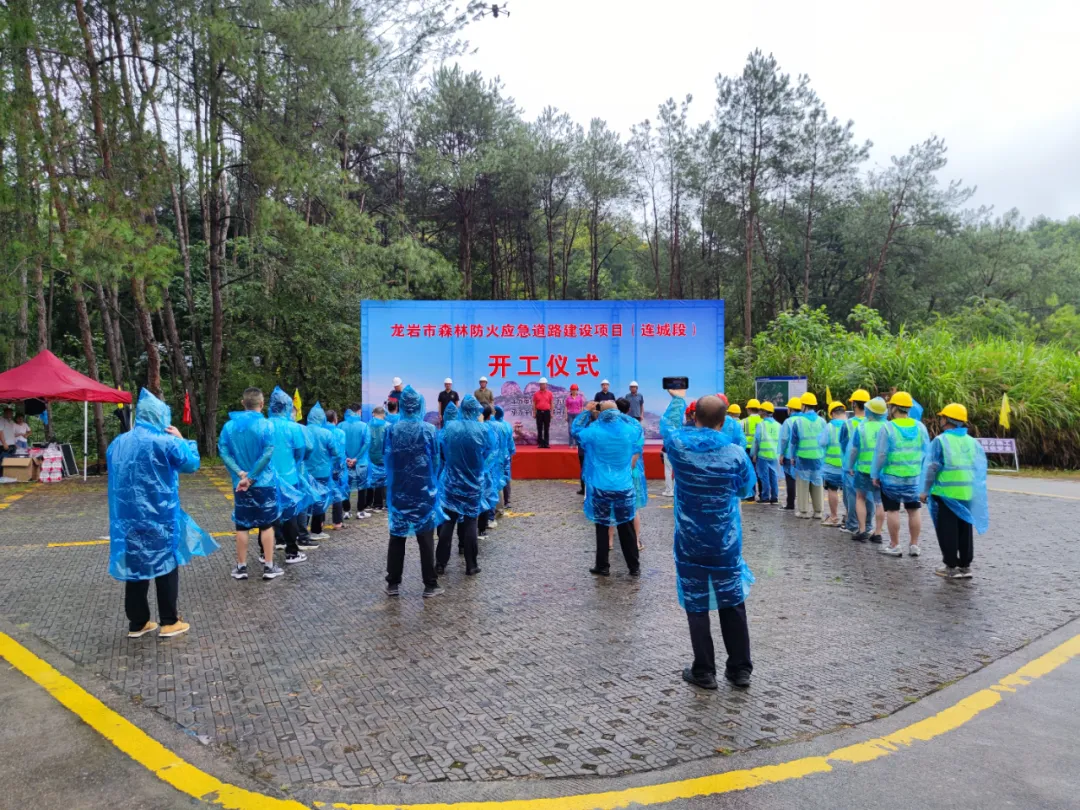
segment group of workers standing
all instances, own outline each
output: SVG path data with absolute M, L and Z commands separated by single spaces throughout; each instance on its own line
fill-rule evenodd
M 899 535 L 901 507 L 908 514 L 908 556 L 920 556 L 921 504 L 929 505 L 944 563 L 935 573 L 950 580 L 972 578 L 973 532 L 984 533 L 988 527 L 985 454 L 978 442 L 968 434 L 966 406 L 952 402 L 938 413 L 940 433 L 932 441 L 921 419 L 922 409 L 908 392 L 896 391 L 886 400 L 860 388 L 850 396 L 851 417 L 845 404 L 833 400 L 821 414 L 816 396 L 812 392 L 787 401 L 788 418 L 781 425 L 774 419 L 774 403 L 749 400 L 743 426 L 746 433 L 746 449 L 755 464 L 759 482 L 757 502 L 779 505 L 778 484 L 781 469 L 786 483 L 786 503 L 780 507 L 794 513 L 796 518 L 821 520 L 823 525 L 849 532 L 857 542 L 878 544 L 885 556 L 904 557 Z M 887 528 L 890 542 L 884 543 L 883 531 Z M 841 498 L 846 514 L 840 517 Z

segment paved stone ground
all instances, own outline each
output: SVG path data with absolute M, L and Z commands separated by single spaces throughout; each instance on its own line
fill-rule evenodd
M 194 630 L 180 639 L 126 639 L 121 587 L 107 576 L 107 545 L 51 547 L 46 544 L 102 538 L 108 531 L 104 481 L 38 486 L 0 512 L 0 616 L 40 638 L 145 707 L 151 707 L 231 757 L 243 771 L 291 790 L 638 773 L 742 749 L 779 744 L 887 714 L 1080 616 L 1074 585 L 1080 574 L 1080 556 L 1050 552 L 1075 535 L 1080 501 L 994 492 L 991 533 L 977 540 L 976 580 L 949 583 L 931 575 L 938 556 L 928 519 L 923 558 L 889 559 L 841 534 L 767 507 L 744 506 L 746 555 L 758 579 L 748 604 L 756 670 L 751 691 L 703 693 L 682 683 L 678 673 L 691 656 L 684 618 L 674 594 L 671 503 L 655 497 L 643 515 L 643 577 L 632 581 L 615 550 L 611 579 L 590 577 L 592 533 L 569 482 L 515 483 L 515 510 L 482 545 L 482 575 L 466 579 L 460 557 L 452 559 L 444 597 L 423 601 L 415 548 L 410 549 L 401 598 L 383 596 L 385 517 L 350 525 L 274 583 L 231 581 L 232 542 L 181 572 L 181 611 Z M 230 505 L 218 484 L 204 473 L 185 479 L 184 506 L 208 532 L 228 532 Z

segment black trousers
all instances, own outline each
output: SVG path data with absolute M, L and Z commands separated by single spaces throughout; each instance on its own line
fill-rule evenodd
M 579 476 L 580 480 L 580 486 L 581 492 L 585 490 L 583 475 L 585 455 L 584 449 L 579 445 L 577 450 L 579 462 L 580 472 Z
M 378 487 L 364 490 L 365 496 L 364 505 L 364 509 L 383 508 L 385 503 L 385 487 Z
M 637 572 L 640 566 L 636 532 L 632 521 L 617 525 L 617 531 L 623 556 L 631 572 Z M 608 542 L 608 526 L 600 524 L 595 524 L 596 532 L 596 569 L 608 570 L 610 566 Z
M 750 652 L 750 642 L 744 602 L 736 606 L 723 608 L 718 611 L 722 636 L 727 654 L 726 671 L 732 674 L 743 672 L 750 674 L 753 669 Z M 698 612 L 687 612 L 691 641 L 694 654 L 692 669 L 694 675 L 703 677 L 716 675 L 715 656 L 708 611 Z
M 343 502 L 341 501 L 335 500 L 332 505 L 331 509 L 332 523 L 334 525 L 340 525 L 343 520 Z
M 299 526 L 300 517 L 295 517 L 286 521 L 280 521 L 274 524 L 275 543 L 283 543 L 285 546 L 286 556 L 293 556 L 298 552 Z
M 125 609 L 130 631 L 137 631 L 142 629 L 150 619 L 150 611 L 148 599 L 150 580 L 125 582 Z M 157 597 L 159 622 L 162 627 L 174 624 L 179 620 L 177 608 L 179 577 L 179 568 L 175 568 L 170 572 L 154 579 Z
M 785 473 L 784 477 L 786 485 L 786 505 L 789 510 L 795 508 L 796 488 L 796 482 L 794 477 L 790 476 Z
M 323 532 L 325 516 L 325 512 L 319 512 L 317 513 L 313 513 L 311 517 L 310 530 L 311 534 L 319 534 Z
M 306 541 L 310 539 L 310 533 L 308 529 L 308 523 L 310 519 L 310 513 L 305 513 L 297 516 L 294 520 L 297 532 L 297 542 Z
M 507 483 L 503 489 L 503 495 L 504 507 L 509 507 L 511 502 L 511 482 L 509 479 Z
M 435 528 L 416 533 L 416 538 L 419 546 L 422 577 L 425 587 L 434 588 L 438 585 L 435 567 L 434 540 Z M 387 558 L 387 573 L 386 580 L 388 584 L 394 585 L 401 584 L 405 557 L 407 537 L 391 535 L 389 539 Z
M 974 544 L 973 526 L 959 517 L 948 507 L 944 501 L 936 496 L 932 496 L 936 504 L 937 518 L 935 522 L 935 528 L 944 565 L 953 568 L 959 567 L 965 568 L 970 566 L 973 560 Z
M 536 415 L 537 434 L 538 440 L 538 446 L 544 448 L 549 447 L 549 435 L 551 419 L 551 410 L 537 410 Z
M 466 559 L 466 567 L 470 570 L 477 566 L 478 541 L 477 517 L 464 517 L 458 522 L 459 514 L 451 510 L 445 510 L 449 519 L 438 527 L 438 542 L 436 550 L 436 563 L 440 566 L 444 567 L 448 564 L 451 553 L 454 529 L 456 524 L 459 542 L 463 548 Z
M 493 518 L 494 514 L 492 510 L 486 510 L 488 511 L 481 512 L 477 519 L 478 535 L 486 534 L 490 522 Z

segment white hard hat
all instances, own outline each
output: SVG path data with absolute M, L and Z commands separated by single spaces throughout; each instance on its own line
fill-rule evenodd
M 545 377 L 541 377 L 539 381 L 539 383 L 543 384 L 547 384 L 548 382 L 547 378 Z
M 403 380 L 399 377 L 394 377 L 392 382 L 394 386 L 401 385 Z
M 604 384 L 610 385 L 610 384 L 609 380 L 605 379 L 603 381 L 602 379 L 601 385 L 606 385 Z
M 481 376 L 479 380 L 481 382 L 488 382 L 488 378 L 485 376 Z
M 444 379 L 444 384 L 453 384 L 452 378 L 448 377 Z
M 631 387 L 639 387 L 638 383 L 635 381 L 631 381 L 629 385 Z

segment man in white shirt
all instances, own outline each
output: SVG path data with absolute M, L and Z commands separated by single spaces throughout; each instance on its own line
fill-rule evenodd
M 3 416 L 0 420 L 0 450 L 7 450 L 13 453 L 16 437 L 16 425 L 14 421 L 14 413 L 12 408 L 5 408 L 3 411 Z

